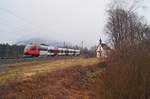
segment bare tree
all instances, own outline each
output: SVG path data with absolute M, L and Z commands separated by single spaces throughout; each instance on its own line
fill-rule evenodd
M 138 17 L 137 13 L 130 9 L 133 9 L 133 5 L 131 8 L 127 9 L 123 8 L 120 3 L 119 5 L 113 6 L 108 11 L 109 16 L 108 18 L 108 22 L 105 29 L 107 34 L 109 34 L 110 37 L 112 42 L 113 42 L 114 47 L 118 49 L 128 47 L 134 46 L 140 43 L 141 41 L 149 38 L 149 28 L 146 24 L 143 17 Z
M 140 17 L 136 11 L 136 3 L 129 7 L 124 7 L 124 1 L 123 4 L 120 1 L 119 4 L 116 0 L 115 4 L 113 4 L 109 7 L 107 24 L 105 30 L 105 32 L 110 35 L 109 36 L 114 47 L 114 50 L 108 56 L 107 65 L 105 74 L 104 79 L 104 85 L 106 90 L 106 94 L 103 99 L 148 99 L 146 98 L 149 94 L 150 90 L 150 61 L 150 26 L 145 22 L 147 21 L 143 18 L 145 17 Z

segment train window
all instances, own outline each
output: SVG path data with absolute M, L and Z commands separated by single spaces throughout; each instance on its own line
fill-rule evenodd
M 51 50 L 48 50 L 49 53 L 51 53 Z
M 31 47 L 31 50 L 36 50 L 36 47 Z
M 51 53 L 55 52 L 52 50 L 47 51 L 50 53 Z
M 66 50 L 65 53 L 69 53 L 70 52 Z
M 27 50 L 31 49 L 32 46 L 31 45 L 27 45 L 25 48 L 25 50 Z
M 50 53 L 54 53 L 54 50 L 51 49 L 47 51 Z
M 60 51 L 58 50 L 49 50 L 50 53 L 58 53 Z
M 59 50 L 55 50 L 55 53 L 59 53 Z
M 39 49 L 38 47 L 38 50 L 45 51 L 49 50 L 48 49 L 44 47 L 40 47 Z

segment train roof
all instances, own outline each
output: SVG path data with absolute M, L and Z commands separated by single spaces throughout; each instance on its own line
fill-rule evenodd
M 43 44 L 37 43 L 30 43 L 26 45 L 34 45 L 41 46 L 39 45 L 45 46 L 49 46 L 47 44 Z
M 78 49 L 68 48 L 64 48 L 52 46 L 50 46 L 46 44 L 34 43 L 30 43 L 25 46 L 31 46 L 29 45 L 33 46 L 31 45 L 36 46 L 47 46 L 48 48 L 48 49 L 61 50 L 76 51 L 81 51 Z
M 52 46 L 48 46 L 48 49 L 55 49 L 57 47 Z

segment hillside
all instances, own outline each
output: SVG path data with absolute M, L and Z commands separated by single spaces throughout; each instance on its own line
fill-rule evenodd
M 21 45 L 25 45 L 31 43 L 36 43 L 45 44 L 58 47 L 59 46 L 60 47 L 64 46 L 64 42 L 54 40 L 50 39 L 43 38 L 37 37 L 33 38 L 23 39 L 16 41 L 16 43 L 14 44 Z M 71 45 L 67 43 L 65 43 L 68 45 Z

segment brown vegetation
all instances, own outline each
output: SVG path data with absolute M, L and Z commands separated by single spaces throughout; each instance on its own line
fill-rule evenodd
M 66 68 L 68 69 L 57 70 L 50 73 L 45 74 L 37 76 L 32 77 L 32 79 L 28 79 L 23 81 L 15 81 L 10 83 L 6 85 L 0 86 L 0 98 L 9 99 L 52 99 L 101 99 L 97 96 L 98 94 L 97 93 L 99 89 L 97 85 L 99 84 L 99 80 L 96 79 L 99 78 L 101 71 L 101 70 L 98 66 L 94 65 L 90 65 L 92 66 L 77 66 Z
M 31 77 L 31 76 L 38 75 L 46 73 L 48 73 L 58 70 L 63 69 L 69 67 L 77 66 L 79 65 L 84 66 L 97 64 L 98 60 L 95 58 L 73 58 L 75 59 L 70 59 L 54 60 L 56 61 L 52 60 L 35 61 L 31 62 L 23 62 L 14 64 L 7 66 L 7 68 L 0 72 L 0 85 L 3 84 L 8 83 L 6 82 L 11 82 L 13 80 L 18 80 L 27 79 Z
M 120 52 L 118 56 L 118 51 L 117 53 L 113 53 L 113 56 L 111 60 L 109 60 L 108 65 L 107 69 L 106 67 L 106 72 L 104 73 L 103 80 L 104 92 L 108 92 L 106 93 L 104 93 L 105 97 L 106 99 L 147 99 L 145 98 L 149 95 L 150 87 L 150 60 L 150 54 L 146 52 L 144 54 L 143 50 L 142 53 L 137 50 L 134 50 L 130 52 L 128 57 L 120 56 L 121 54 Z
M 109 14 L 108 23 L 106 27 L 106 31 L 109 35 L 111 39 L 114 49 L 111 53 L 109 53 L 107 62 L 108 62 L 107 66 L 106 71 L 103 75 L 103 81 L 101 84 L 101 86 L 103 90 L 101 94 L 102 96 L 103 94 L 103 99 L 148 99 L 148 98 L 150 91 L 150 39 L 150 28 L 141 17 L 138 16 L 133 10 L 124 8 L 122 5 L 117 5 L 115 6 L 109 10 Z

